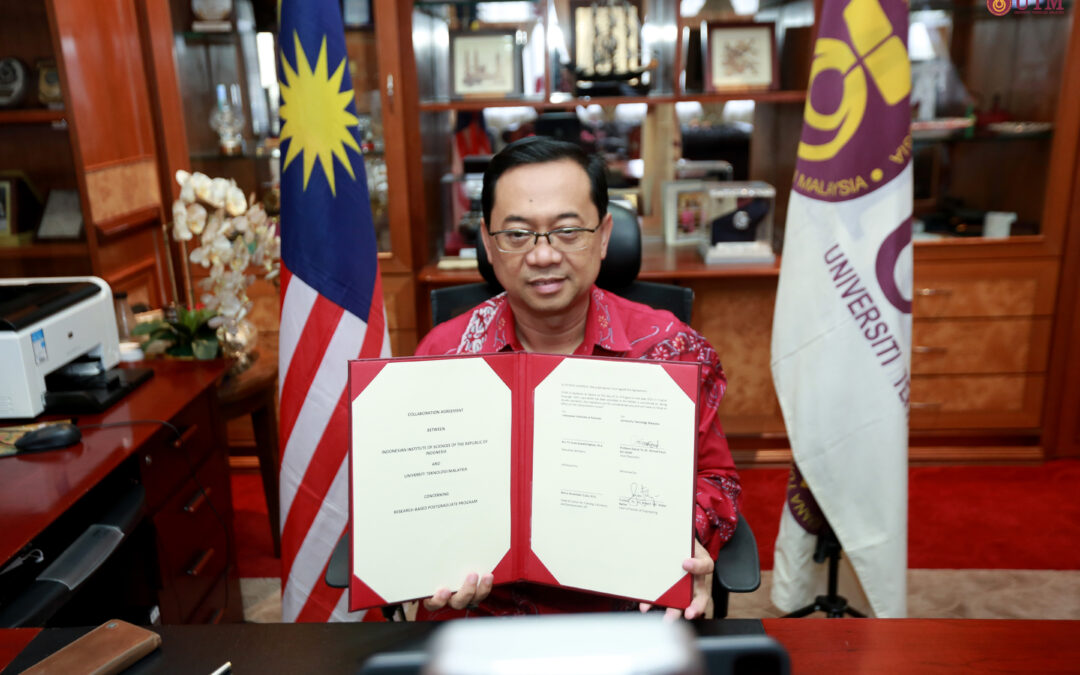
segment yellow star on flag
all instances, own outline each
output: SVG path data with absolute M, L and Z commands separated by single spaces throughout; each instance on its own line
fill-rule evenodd
M 344 57 L 332 75 L 327 76 L 326 40 L 324 36 L 314 71 L 310 65 L 298 35 L 294 32 L 296 63 L 295 70 L 282 53 L 281 60 L 285 81 L 281 83 L 282 104 L 279 113 L 284 122 L 281 132 L 281 140 L 291 140 L 281 170 L 285 171 L 296 157 L 303 153 L 303 186 L 305 191 L 317 158 L 328 181 L 332 193 L 336 196 L 333 160 L 335 156 L 351 177 L 356 178 L 345 148 L 347 146 L 361 153 L 352 131 L 358 121 L 357 117 L 346 109 L 353 98 L 352 88 L 340 91 L 341 82 L 346 71 Z

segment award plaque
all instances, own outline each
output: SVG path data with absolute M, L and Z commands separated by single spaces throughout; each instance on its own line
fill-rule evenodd
M 704 226 L 708 237 L 699 242 L 699 249 L 706 264 L 772 264 L 775 260 L 773 249 L 773 211 L 775 204 L 775 187 L 760 181 L 719 183 L 708 189 L 704 207 Z
M 38 98 L 40 103 L 48 108 L 57 109 L 63 107 L 63 99 L 57 65 L 53 59 L 39 61 L 36 65 L 38 72 Z
M 17 59 L 13 57 L 0 58 L 0 108 L 8 108 L 17 107 L 22 104 L 27 92 L 28 82 L 26 67 Z

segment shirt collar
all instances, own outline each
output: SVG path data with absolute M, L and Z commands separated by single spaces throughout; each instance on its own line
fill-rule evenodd
M 583 341 L 575 351 L 574 355 L 591 355 L 599 351 L 606 353 L 619 354 L 630 350 L 630 344 L 622 318 L 606 292 L 593 285 L 590 290 L 590 303 L 587 315 Z M 492 351 L 525 351 L 516 334 L 516 325 L 513 313 L 504 292 L 498 299 L 499 305 L 493 318 L 494 328 L 489 334 L 488 349 Z

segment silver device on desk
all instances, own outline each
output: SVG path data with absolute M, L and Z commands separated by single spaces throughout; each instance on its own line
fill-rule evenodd
M 729 633 L 696 636 L 688 621 L 665 621 L 660 613 L 625 612 L 515 617 L 495 617 L 448 621 L 435 630 L 422 650 L 390 651 L 371 657 L 359 671 L 360 675 L 498 675 L 523 673 L 549 675 L 790 675 L 790 662 L 784 646 L 764 634 L 758 621 L 755 630 L 737 627 L 737 622 L 726 624 L 736 628 Z
M 148 378 L 150 371 L 111 371 L 120 361 L 118 335 L 111 289 L 105 281 L 96 277 L 55 277 L 24 279 L 0 279 L 0 419 L 31 418 L 54 408 L 59 412 L 92 412 L 102 410 L 137 384 L 133 379 Z

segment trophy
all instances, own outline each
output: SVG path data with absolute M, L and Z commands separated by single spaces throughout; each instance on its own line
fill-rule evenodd
M 225 155 L 237 155 L 243 152 L 243 139 L 241 134 L 244 124 L 239 87 L 236 83 L 230 85 L 231 102 L 226 96 L 226 88 L 224 84 L 216 84 L 217 105 L 210 117 L 209 123 L 212 129 L 218 133 L 220 151 Z
M 54 60 L 41 60 L 36 64 L 39 75 L 38 82 L 38 98 L 40 103 L 48 108 L 55 109 L 63 108 L 63 98 L 57 66 Z

